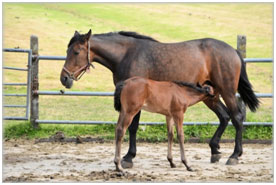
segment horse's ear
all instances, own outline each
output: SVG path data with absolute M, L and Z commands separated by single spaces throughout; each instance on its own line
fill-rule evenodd
M 75 31 L 74 36 L 79 35 L 79 32 L 77 31 Z
M 92 32 L 90 28 L 89 32 L 85 35 L 86 40 L 89 40 L 90 37 Z

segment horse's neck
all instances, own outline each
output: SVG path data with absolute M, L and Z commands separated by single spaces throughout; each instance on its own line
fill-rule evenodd
M 110 69 L 113 73 L 116 68 L 117 65 L 121 62 L 125 55 L 127 51 L 128 47 L 128 45 L 125 40 L 114 39 L 102 37 L 93 36 L 90 40 L 91 44 L 91 49 L 95 55 L 93 60 L 103 65 L 109 69 Z

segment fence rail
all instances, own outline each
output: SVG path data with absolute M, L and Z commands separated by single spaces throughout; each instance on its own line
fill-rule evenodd
M 34 94 L 41 95 L 49 95 L 66 96 L 114 96 L 114 92 L 93 92 L 75 91 L 35 91 Z M 260 98 L 271 98 L 274 96 L 270 93 L 255 93 L 256 96 Z M 239 97 L 241 96 L 237 93 L 236 96 Z
M 249 63 L 269 63 L 273 62 L 273 59 L 271 58 L 246 58 L 245 57 L 244 62 Z
M 269 63 L 273 62 L 273 59 L 271 58 L 244 58 L 244 62 L 249 63 Z M 55 61 L 62 60 L 62 61 L 66 60 L 66 56 L 38 56 L 38 59 L 41 60 L 57 60 Z
M 35 36 L 31 36 L 31 50 L 17 49 L 3 49 L 3 51 L 8 52 L 24 52 L 29 53 L 28 64 L 28 69 L 21 68 L 11 67 L 6 66 L 2 68 L 8 70 L 13 70 L 28 71 L 28 80 L 27 84 L 29 90 L 32 89 L 32 91 L 27 91 L 30 93 L 24 94 L 3 94 L 3 96 L 15 96 L 22 97 L 27 96 L 27 100 L 30 105 L 31 113 L 30 117 L 6 117 L 3 119 L 10 120 L 26 120 L 30 119 L 34 127 L 36 127 L 40 124 L 116 124 L 116 122 L 110 121 L 92 121 L 70 120 L 39 120 L 39 106 L 38 102 L 39 96 L 43 95 L 58 96 L 113 96 L 115 92 L 91 92 L 69 91 L 49 91 L 39 90 L 38 87 L 39 83 L 38 76 L 39 60 L 56 61 L 62 61 L 66 60 L 66 56 L 44 56 L 38 54 L 38 38 Z M 241 53 L 244 59 L 244 63 L 272 63 L 274 59 L 270 58 L 246 58 L 245 43 L 246 41 L 245 36 L 238 36 L 238 44 L 237 48 Z M 218 122 L 184 122 L 183 125 L 218 125 Z M 244 125 L 256 125 L 271 126 L 274 124 L 271 122 L 244 122 Z M 273 98 L 273 95 L 270 93 L 256 93 L 256 96 L 260 98 Z M 141 125 L 157 125 L 164 124 L 163 122 L 140 122 Z M 5 83 L 2 85 L 26 85 L 25 83 Z M 4 105 L 4 107 L 23 107 L 26 105 Z M 27 103 L 26 108 L 29 112 L 29 107 Z M 239 97 L 238 92 L 235 96 Z

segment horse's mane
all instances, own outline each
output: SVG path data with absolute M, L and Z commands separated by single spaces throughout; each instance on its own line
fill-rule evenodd
M 188 87 L 197 91 L 201 93 L 208 94 L 209 94 L 209 90 L 205 88 L 201 88 L 203 87 L 198 84 L 195 84 L 186 82 L 178 81 L 174 81 L 172 82 L 176 84 L 181 87 L 185 86 L 183 87 Z
M 135 32 L 125 31 L 120 31 L 118 32 L 113 32 L 98 34 L 93 34 L 96 36 L 112 36 L 118 34 L 122 36 L 131 37 L 138 39 L 151 40 L 149 41 L 160 42 L 148 36 L 142 35 Z
M 138 39 L 144 39 L 156 42 L 160 42 L 156 40 L 151 37 L 139 34 L 135 32 L 131 32 L 121 31 L 119 32 L 118 33 L 118 34 L 129 37 L 132 37 Z
M 160 42 L 148 36 L 142 35 L 135 32 L 124 31 L 120 31 L 118 32 L 113 32 L 97 34 L 94 34 L 94 36 L 112 36 L 117 34 L 128 37 L 132 37 L 138 39 L 151 40 L 149 41 Z M 85 34 L 77 34 L 73 36 L 70 41 L 68 45 L 69 48 L 74 42 L 79 41 L 80 43 L 84 43 L 85 41 Z

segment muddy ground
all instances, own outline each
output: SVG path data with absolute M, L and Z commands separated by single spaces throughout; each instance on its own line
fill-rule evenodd
M 114 171 L 115 167 L 113 162 L 114 154 L 114 142 L 100 142 L 98 141 L 77 143 L 75 142 L 64 143 L 60 142 L 40 142 L 36 143 L 35 140 L 25 140 L 21 139 L 4 141 L 3 146 L 3 181 L 6 182 L 273 182 L 273 145 L 257 144 L 244 144 L 243 155 L 240 159 L 238 165 L 232 166 L 226 166 L 225 164 L 234 147 L 233 143 L 229 144 L 223 143 L 220 150 L 224 153 L 219 163 L 213 164 L 210 163 L 210 150 L 207 144 L 197 144 L 185 143 L 185 150 L 188 162 L 194 170 L 194 172 L 188 172 L 180 160 L 179 146 L 176 142 L 173 146 L 173 151 L 174 161 L 177 167 L 172 169 L 169 164 L 166 158 L 167 152 L 167 143 L 137 143 L 137 155 L 134 161 L 134 167 L 123 172 L 122 174 Z M 124 155 L 128 148 L 128 143 L 123 143 L 122 151 Z

